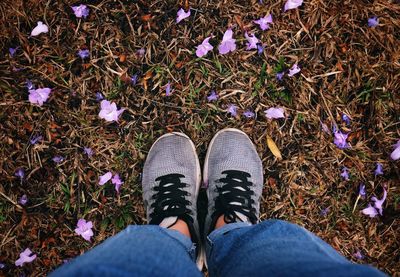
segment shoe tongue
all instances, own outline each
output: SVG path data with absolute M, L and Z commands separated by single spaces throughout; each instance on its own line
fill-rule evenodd
M 164 228 L 168 228 L 172 226 L 177 222 L 178 218 L 177 216 L 171 216 L 173 217 L 168 217 L 163 219 L 159 225 L 159 226 Z

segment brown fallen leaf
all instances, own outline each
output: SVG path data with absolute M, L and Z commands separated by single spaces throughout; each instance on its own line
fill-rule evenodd
M 125 54 L 121 54 L 119 57 L 119 61 L 122 63 L 126 61 L 126 55 Z
M 145 75 L 141 81 L 141 82 L 143 86 L 145 91 L 147 91 L 148 85 L 147 81 L 152 77 L 152 73 L 151 71 L 147 71 Z
M 144 22 L 147 22 L 151 20 L 152 16 L 151 14 L 147 14 L 142 16 L 141 17 L 140 19 Z
M 234 18 L 237 23 L 242 30 L 244 30 L 244 25 L 240 16 L 238 15 L 234 15 Z
M 30 132 L 32 132 L 33 128 L 33 127 L 30 123 L 26 122 L 25 122 L 22 127 L 26 130 Z
M 271 188 L 276 189 L 277 186 L 275 178 L 271 177 L 268 178 L 268 183 Z
M 271 137 L 267 136 L 267 145 L 270 150 L 274 156 L 280 160 L 282 159 L 282 157 L 281 153 L 279 149 L 275 143 L 272 139 Z

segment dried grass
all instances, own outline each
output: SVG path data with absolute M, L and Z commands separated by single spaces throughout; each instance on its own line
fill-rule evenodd
M 155 138 L 168 131 L 184 131 L 195 141 L 199 154 L 203 158 L 209 141 L 216 131 L 227 126 L 241 128 L 253 139 L 262 158 L 265 171 L 265 185 L 262 208 L 262 219 L 278 218 L 297 223 L 316 233 L 349 259 L 354 260 L 353 253 L 360 249 L 366 256 L 365 261 L 392 275 L 400 274 L 400 212 L 399 163 L 388 159 L 392 146 L 400 136 L 400 61 L 400 5 L 394 1 L 344 0 L 306 0 L 300 9 L 285 13 L 281 11 L 284 2 L 275 0 L 267 5 L 259 5 L 257 1 L 191 1 L 192 17 L 178 25 L 174 22 L 177 9 L 186 4 L 175 1 L 120 1 L 104 0 L 90 1 L 91 14 L 87 20 L 77 21 L 69 7 L 78 1 L 7 0 L 0 3 L 0 45 L 3 57 L 0 62 L 0 152 L 0 217 L 0 261 L 6 262 L 9 267 L 5 274 L 15 275 L 23 272 L 40 276 L 61 264 L 63 259 L 75 257 L 119 231 L 128 224 L 141 224 L 146 221 L 141 199 L 140 175 L 146 154 Z M 206 37 L 213 34 L 212 44 L 217 45 L 228 25 L 232 27 L 241 48 L 232 54 L 221 56 L 215 51 L 202 60 L 194 58 L 193 49 Z M 383 216 L 373 220 L 363 216 L 358 211 L 368 203 L 362 200 L 353 214 L 352 210 L 360 182 L 366 183 L 368 195 L 381 194 L 383 185 L 388 189 L 388 197 Z M 333 146 L 331 137 L 321 131 L 320 120 L 332 126 L 335 122 L 343 127 L 340 118 L 342 112 L 351 116 L 351 149 L 342 151 Z M 96 91 L 101 91 L 120 106 L 128 108 L 119 124 L 107 124 L 98 118 L 99 106 L 95 99 Z M 26 78 L 55 90 L 49 102 L 40 109 L 27 102 Z M 110 169 L 119 172 L 125 181 L 120 195 L 116 195 L 112 187 L 101 188 L 97 186 L 98 175 Z M 75 223 L 82 216 L 95 222 L 94 243 L 88 244 L 74 234 Z M 297 61 L 302 69 L 301 74 L 280 83 L 275 80 L 275 71 L 280 59 L 284 59 L 287 68 Z M 267 48 L 262 56 L 244 50 L 244 30 L 256 33 Z M 30 247 L 39 256 L 35 262 L 17 270 L 12 266 L 20 250 Z M 238 105 L 241 112 L 250 107 L 258 113 L 255 120 L 229 117 L 224 110 L 230 102 Z M 288 116 L 284 121 L 267 121 L 262 112 L 270 106 L 285 106 Z M 270 31 L 261 32 L 251 21 L 270 12 L 274 15 L 274 24 Z M 36 38 L 27 37 L 39 19 L 50 25 L 50 33 Z M 267 148 L 266 137 L 270 135 L 281 151 L 284 159 L 278 162 Z M 90 49 L 91 61 L 84 65 L 75 53 L 82 48 Z M 346 183 L 340 179 L 340 168 L 344 165 L 351 169 L 352 180 Z M 376 161 L 384 163 L 385 176 L 377 178 L 372 175 Z M 13 175 L 20 166 L 27 170 L 27 180 L 21 184 Z M 127 76 L 137 72 L 141 74 L 138 86 L 131 86 L 126 82 Z M 205 96 L 215 88 L 221 97 L 217 103 L 208 103 Z M 380 27 L 368 28 L 365 20 L 373 15 L 379 16 Z M 17 205 L 17 198 L 26 193 L 31 201 L 25 209 Z M 36 146 L 29 145 L 29 138 L 40 133 L 46 138 Z M 165 98 L 163 88 L 170 80 L 174 89 L 173 97 Z M 92 147 L 96 154 L 89 160 L 82 152 L 82 146 Z M 67 158 L 57 167 L 50 160 L 56 153 Z M 21 45 L 16 57 L 12 60 L 8 54 L 8 47 Z M 140 48 L 146 48 L 146 57 L 140 58 L 134 53 Z M 327 216 L 321 216 L 321 209 L 330 208 Z M 265 78 L 260 77 L 264 66 Z

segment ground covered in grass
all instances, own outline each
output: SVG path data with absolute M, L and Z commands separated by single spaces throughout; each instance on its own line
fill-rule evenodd
M 148 150 L 155 139 L 166 132 L 181 131 L 189 135 L 196 144 L 200 158 L 204 158 L 208 142 L 217 130 L 227 127 L 236 127 L 246 132 L 256 144 L 265 169 L 265 186 L 262 202 L 262 219 L 277 218 L 295 222 L 314 232 L 352 261 L 371 264 L 393 276 L 400 273 L 400 179 L 399 162 L 390 158 L 394 145 L 400 138 L 400 2 L 391 0 L 305 0 L 301 7 L 283 12 L 284 0 L 262 1 L 183 1 L 111 0 L 75 1 L 6 0 L 0 2 L 0 142 L 0 275 L 43 275 L 68 260 L 79 255 L 131 224 L 145 224 L 140 182 L 142 166 Z M 125 109 L 115 123 L 99 117 L 101 96 Z M 371 218 L 361 212 L 375 195 L 380 200 L 385 190 L 387 195 L 382 214 Z M 232 28 L 237 50 L 223 55 L 219 53 L 218 47 L 227 28 Z M 74 232 L 80 218 L 92 221 L 94 234 L 89 242 Z M 43 106 L 29 102 L 32 87 L 52 89 Z M 109 171 L 120 176 L 123 183 L 118 192 L 111 181 L 100 187 L 98 178 Z M 196 47 L 208 36 L 214 49 L 202 58 L 195 56 Z M 15 262 L 27 247 L 38 257 L 18 268 Z M 284 109 L 284 119 L 268 119 L 263 112 L 272 106 Z M 268 30 L 262 30 L 253 21 L 272 13 L 273 21 Z M 86 3 L 90 11 L 87 17 L 77 18 L 71 7 Z M 261 42 L 256 49 L 247 50 L 245 32 L 255 35 Z M 333 131 L 349 134 L 343 150 L 335 145 Z M 49 31 L 36 36 L 29 36 L 39 20 L 48 25 Z M 176 18 L 180 7 L 192 14 L 177 24 Z M 291 77 L 288 70 L 297 63 L 301 71 Z M 378 26 L 368 27 L 368 19 L 377 16 Z M 212 102 L 207 98 L 213 89 L 219 98 Z M 377 162 L 383 165 L 383 174 L 375 174 Z M 366 196 L 359 195 L 359 187 L 365 184 Z M 88 57 L 80 58 L 78 50 L 87 50 Z M 280 81 L 275 74 L 283 72 L 284 76 Z M 238 108 L 235 116 L 232 105 Z

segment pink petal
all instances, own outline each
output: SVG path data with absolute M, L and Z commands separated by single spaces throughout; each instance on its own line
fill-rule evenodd
M 112 177 L 112 173 L 110 172 L 105 173 L 104 175 L 100 176 L 99 181 L 99 185 L 101 186 L 108 182 Z
M 398 160 L 400 157 L 400 145 L 398 146 L 397 146 L 391 154 L 390 156 L 392 160 Z
M 125 108 L 121 108 L 121 109 L 116 111 L 116 114 L 115 121 L 118 121 L 119 117 L 126 109 Z
M 31 35 L 32 36 L 36 36 L 42 33 L 47 33 L 48 31 L 48 26 L 44 24 L 42 23 L 44 22 L 38 21 L 37 26 L 32 30 Z
M 254 23 L 258 24 L 262 30 L 266 30 L 270 28 L 269 24 L 273 22 L 272 17 L 272 15 L 270 14 L 266 16 L 254 21 Z
M 101 104 L 101 109 L 108 109 L 110 106 L 110 101 L 104 100 L 102 100 L 100 106 Z
M 384 194 L 382 198 L 383 199 L 377 199 L 376 197 L 372 197 L 371 200 L 374 201 L 374 207 L 378 210 L 380 215 L 384 214 L 383 213 L 383 204 L 385 201 L 387 197 L 387 192 L 385 188 L 384 190 Z
M 93 228 L 93 224 L 92 221 L 85 222 L 87 221 L 83 219 L 79 219 L 77 224 L 77 228 L 75 229 L 75 233 L 82 236 L 85 240 L 90 241 L 90 239 L 93 235 L 93 231 L 91 229 Z
M 247 38 L 248 43 L 246 44 L 247 46 L 246 50 L 256 49 L 257 48 L 257 44 L 259 41 L 255 36 L 254 34 L 253 34 L 249 36 L 246 31 L 245 36 L 246 40 Z
M 288 76 L 292 77 L 293 76 L 301 71 L 300 67 L 299 67 L 296 62 L 289 71 Z
M 111 180 L 114 185 L 119 185 L 123 184 L 122 180 L 120 178 L 119 174 L 115 174 L 112 179 L 113 180 Z
M 29 90 L 29 101 L 33 104 L 38 104 L 36 105 L 42 106 L 44 102 L 46 102 L 49 97 L 50 92 L 51 94 L 51 89 L 49 88 L 42 88 L 40 89 L 33 89 Z
M 22 267 L 24 263 L 29 263 L 36 259 L 37 255 L 36 254 L 32 255 L 32 251 L 28 248 L 26 248 L 22 253 L 21 251 L 20 255 L 19 259 L 15 261 L 15 265 L 18 266 Z
M 92 230 L 90 229 L 87 230 L 82 233 L 81 234 L 81 235 L 85 240 L 90 241 L 91 238 L 94 234 Z
M 223 39 L 221 43 L 218 48 L 220 54 L 226 54 L 235 50 L 236 48 L 236 42 L 234 38 L 233 40 L 233 31 L 230 29 L 228 29 L 224 34 Z
M 370 205 L 368 205 L 368 207 L 362 210 L 362 213 L 371 217 L 372 218 L 378 215 L 378 211 L 373 207 Z
M 270 119 L 272 119 L 285 118 L 284 111 L 282 108 L 269 108 L 269 109 L 265 111 L 266 117 Z
M 178 11 L 177 16 L 176 23 L 178 23 L 184 19 L 190 16 L 191 12 L 190 14 L 190 10 L 189 8 L 188 12 L 185 12 L 182 8 Z
M 232 29 L 227 29 L 227 30 L 224 34 L 222 41 L 224 42 L 225 41 L 231 40 L 233 37 L 233 33 Z
M 114 121 L 118 121 L 118 119 L 120 115 L 126 109 L 120 109 L 119 111 L 115 103 L 110 102 L 106 100 L 102 100 L 101 103 L 101 109 L 99 113 L 99 117 L 106 120 L 107 121 L 111 122 Z
M 207 53 L 213 49 L 213 46 L 209 43 L 209 39 L 212 37 L 207 37 L 201 44 L 197 46 L 196 55 L 198 57 L 202 57 L 206 55 Z
M 284 11 L 291 10 L 289 9 L 294 9 L 302 5 L 303 1 L 304 0 L 289 0 L 285 3 L 284 10 Z

